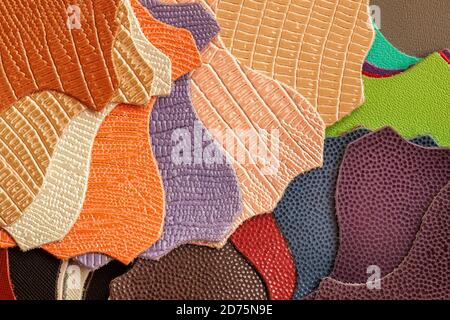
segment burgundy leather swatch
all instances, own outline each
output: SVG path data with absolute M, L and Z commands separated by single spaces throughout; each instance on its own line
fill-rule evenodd
M 112 281 L 110 288 L 110 300 L 263 300 L 267 299 L 266 289 L 262 280 L 258 274 L 246 260 L 235 248 L 230 241 L 221 249 L 216 249 L 191 245 L 180 246 L 158 261 L 139 259 L 128 273 Z
M 315 299 L 339 299 L 402 300 L 450 299 L 450 213 L 450 182 L 441 191 L 431 204 L 421 223 L 420 229 L 407 255 L 394 271 L 380 280 L 379 289 L 369 289 L 366 284 L 347 284 L 328 278 L 323 281 L 315 295 Z
M 267 286 L 268 294 L 270 300 L 291 300 L 293 296 L 296 283 L 296 269 L 291 252 L 285 239 L 277 225 L 273 214 L 264 214 L 253 218 L 247 221 L 237 229 L 230 239 L 240 253 L 250 261 L 250 262 L 259 273 Z
M 402 138 L 392 128 L 385 128 L 368 135 L 350 144 L 347 148 L 339 174 L 336 193 L 336 213 L 338 221 L 340 245 L 331 277 L 342 282 L 353 283 L 366 283 L 368 276 L 367 272 L 370 266 L 379 266 L 382 276 L 391 273 L 406 255 L 418 231 L 424 214 L 434 198 L 450 179 L 450 149 L 438 148 L 425 148 L 414 144 Z
M 371 63 L 366 61 L 363 66 L 363 75 L 370 77 L 373 77 L 380 78 L 393 76 L 401 73 L 406 70 L 398 69 L 382 69 Z
M 10 277 L 9 266 L 8 250 L 4 249 L 0 249 L 0 300 L 16 300 L 13 289 Z

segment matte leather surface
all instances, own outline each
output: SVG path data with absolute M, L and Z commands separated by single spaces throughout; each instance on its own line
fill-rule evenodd
M 4 249 L 0 249 L 0 300 L 16 300 L 14 293 L 10 276 L 8 250 Z
M 116 261 L 112 261 L 112 262 L 91 274 L 89 279 L 88 279 L 84 296 L 84 300 L 108 300 L 110 293 L 110 285 L 112 281 L 116 278 L 121 276 L 126 273 L 130 268 Z

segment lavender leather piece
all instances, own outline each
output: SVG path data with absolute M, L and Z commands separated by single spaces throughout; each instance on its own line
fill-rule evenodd
M 336 212 L 339 228 L 339 248 L 331 278 L 348 283 L 365 283 L 368 278 L 369 267 L 377 266 L 384 277 L 395 269 L 408 252 L 417 234 L 424 214 L 434 198 L 450 179 L 450 148 L 426 148 L 415 145 L 401 137 L 392 128 L 385 128 L 367 135 L 348 146 L 340 169 L 336 192 Z
M 367 61 L 363 63 L 363 71 L 364 73 L 368 73 L 372 75 L 383 76 L 391 76 L 399 74 L 406 70 L 402 69 L 384 69 L 380 68 L 373 64 Z

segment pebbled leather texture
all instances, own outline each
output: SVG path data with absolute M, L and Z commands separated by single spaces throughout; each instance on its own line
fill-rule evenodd
M 275 219 L 282 233 L 286 238 L 295 260 L 297 272 L 296 285 L 294 299 L 303 299 L 317 288 L 322 278 L 329 276 L 332 270 L 336 255 L 339 241 L 335 207 L 335 200 L 336 184 L 340 166 L 344 157 L 346 146 L 371 132 L 366 129 L 360 128 L 339 137 L 327 138 L 325 142 L 324 163 L 323 167 L 315 169 L 300 175 L 294 179 L 286 190 L 284 195 L 274 212 Z M 438 147 L 431 137 L 426 136 L 410 140 L 416 144 L 427 147 Z
M 339 1 L 327 0 L 280 0 L 276 1 L 264 0 L 249 1 L 245 0 L 208 0 L 214 8 L 222 30 L 221 35 L 225 45 L 242 64 L 284 83 L 295 89 L 316 107 L 327 125 L 332 124 L 349 113 L 364 101 L 363 85 L 360 74 L 364 60 L 373 42 L 374 32 L 370 23 L 368 10 L 369 0 L 343 0 Z
M 440 192 L 433 201 L 422 220 L 420 228 L 408 253 L 398 266 L 390 273 L 380 280 L 380 290 L 369 290 L 366 284 L 345 284 L 330 278 L 325 279 L 321 284 L 315 298 L 320 299 L 385 300 L 423 300 L 450 299 L 449 279 L 450 253 L 448 249 L 450 242 L 450 190 L 450 182 Z
M 33 1 L 21 0 L 3 0 L 1 4 L 0 11 L 4 17 L 0 30 L 2 67 L 0 71 L 0 93 L 2 100 L 0 108 L 4 109 L 8 108 L 23 98 L 38 91 L 52 90 L 74 98 L 91 109 L 101 110 L 109 103 L 119 83 L 113 64 L 113 42 L 119 26 L 116 20 L 116 15 L 120 4 L 120 0 L 76 0 L 80 15 L 79 20 L 76 19 L 77 11 L 68 7 L 74 3 L 67 0 L 56 1 L 40 0 Z M 80 28 L 75 28 L 78 21 Z
M 426 148 L 415 145 L 401 137 L 392 128 L 385 128 L 370 134 L 348 145 L 340 170 L 336 188 L 336 213 L 339 229 L 339 247 L 331 277 L 342 282 L 355 283 L 366 283 L 368 276 L 367 271 L 370 266 L 379 266 L 382 276 L 391 273 L 406 255 L 419 229 L 423 216 L 433 199 L 450 180 L 450 149 L 440 148 Z
M 0 249 L 0 301 L 9 300 L 16 300 L 14 293 L 10 276 L 8 250 L 4 249 Z
M 182 246 L 174 250 L 158 261 L 139 259 L 128 273 L 113 280 L 110 286 L 110 300 L 263 300 L 267 298 L 264 283 L 258 274 L 240 253 L 235 249 L 229 241 L 222 249 L 218 249 L 189 245 Z
M 296 282 L 296 269 L 291 252 L 285 238 L 281 233 L 272 214 L 265 214 L 252 218 L 241 225 L 231 237 L 231 241 L 239 252 L 248 260 L 258 272 L 264 281 L 268 292 L 268 298 L 271 300 L 291 300 L 293 296 Z
M 84 296 L 84 300 L 108 300 L 110 293 L 110 283 L 116 278 L 121 276 L 127 272 L 130 268 L 116 261 L 112 261 L 112 262 L 98 270 L 92 272 L 87 282 Z
M 9 254 L 10 268 L 10 273 L 15 295 L 18 300 L 56 300 L 57 284 L 58 276 L 61 262 L 42 250 L 38 249 L 27 252 L 22 252 L 19 248 L 8 249 Z
M 449 85 L 450 81 L 450 66 L 439 53 L 434 53 L 413 67 L 398 75 L 387 78 L 377 79 L 364 77 L 366 97 L 366 103 L 327 130 L 327 136 L 338 136 L 358 126 L 362 126 L 372 129 L 377 129 L 387 126 L 391 126 L 403 136 L 409 138 L 425 133 L 432 135 L 441 146 L 450 146 L 450 136 L 448 132 L 448 123 L 450 123 L 450 115 L 446 106 L 450 105 Z
M 233 225 L 228 234 L 229 237 L 241 223 L 253 216 L 272 211 L 290 180 L 298 174 L 320 165 L 322 161 L 323 136 L 324 124 L 314 107 L 293 90 L 271 79 L 240 64 L 224 46 L 218 35 L 202 54 L 203 66 L 195 71 L 192 76 L 192 94 L 193 104 L 200 119 L 230 157 L 239 180 L 243 204 L 243 212 Z M 278 148 L 280 155 L 276 155 L 277 148 L 269 148 L 270 142 L 255 128 L 267 130 L 270 134 L 275 129 L 279 133 Z M 244 132 L 256 138 L 250 148 L 247 139 L 242 139 L 238 132 Z M 191 3 L 196 1 L 191 0 L 185 1 L 165 0 L 164 3 Z M 254 146 L 259 146 L 261 158 L 255 157 Z M 215 243 L 200 243 L 220 247 L 226 242 Z M 222 139 L 225 133 L 228 139 Z M 206 8 L 206 4 L 201 2 Z

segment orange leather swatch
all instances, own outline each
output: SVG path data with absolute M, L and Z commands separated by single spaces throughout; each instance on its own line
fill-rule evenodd
M 154 101 L 145 108 L 134 107 L 127 105 L 121 105 L 111 112 L 102 125 L 95 140 L 87 194 L 83 209 L 78 220 L 70 232 L 62 241 L 45 246 L 44 249 L 61 259 L 65 259 L 92 252 L 106 254 L 126 264 L 130 263 L 134 258 L 154 244 L 160 237 L 164 220 L 164 195 L 162 182 L 149 138 L 149 122 Z M 172 27 L 157 21 L 135 0 L 132 4 L 145 35 L 154 45 L 171 59 L 173 68 L 172 78 L 175 79 L 191 71 L 200 64 L 200 57 L 194 39 L 188 31 Z
M 112 53 L 115 35 L 118 29 L 116 16 L 121 0 L 60 0 L 56 1 L 42 0 L 1 0 L 0 11 L 2 18 L 0 25 L 0 55 L 1 59 L 0 76 L 0 95 L 2 99 L 0 109 L 8 108 L 22 98 L 38 91 L 51 90 L 71 96 L 93 110 L 102 110 L 111 99 L 118 86 L 118 80 L 114 69 Z

